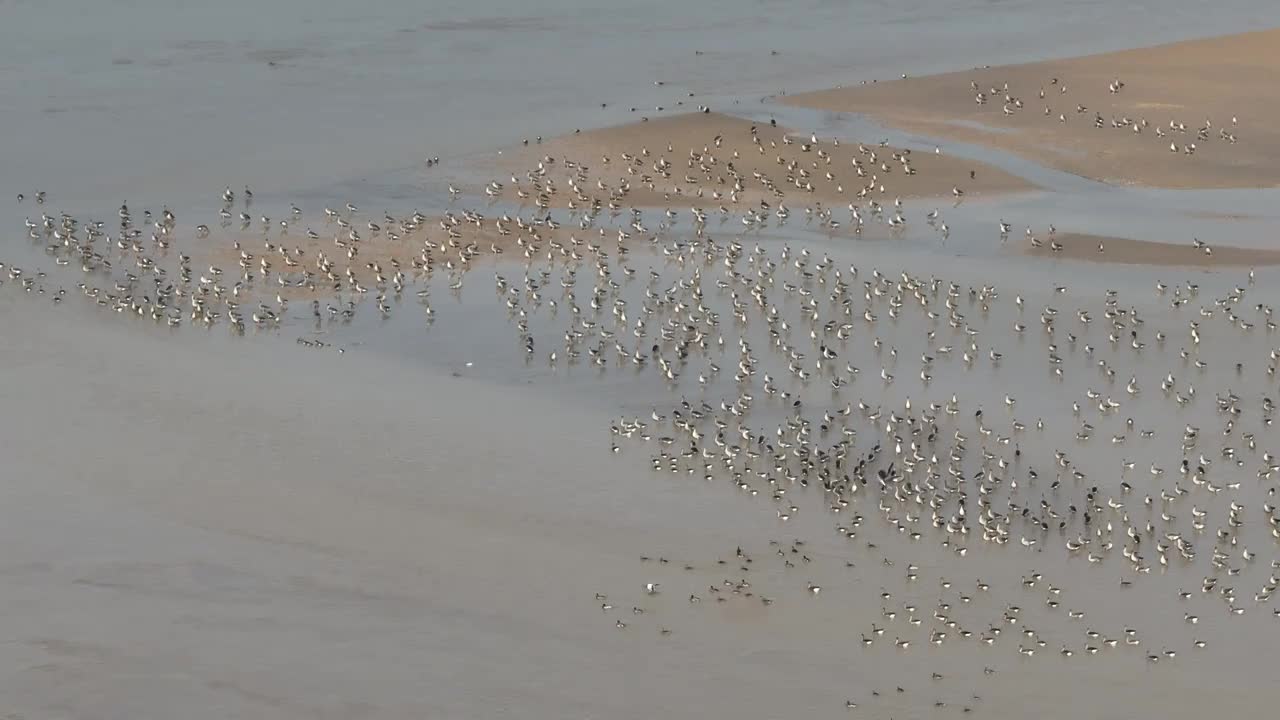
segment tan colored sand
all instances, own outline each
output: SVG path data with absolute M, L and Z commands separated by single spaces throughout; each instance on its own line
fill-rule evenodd
M 1021 241 L 1017 247 L 1025 253 L 1039 256 L 1107 263 L 1208 268 L 1220 266 L 1248 267 L 1280 264 L 1280 250 L 1214 246 L 1198 247 L 1191 243 L 1179 244 L 1083 234 L 1060 234 L 1035 248 L 1029 241 Z
M 491 192 L 535 207 L 540 195 L 546 207 L 584 209 L 598 203 L 601 208 L 619 210 L 632 207 L 702 208 L 711 211 L 722 207 L 737 214 L 764 201 L 775 207 L 780 203 L 792 207 L 866 205 L 868 201 L 891 202 L 895 197 L 952 196 L 955 187 L 970 197 L 1032 189 L 1028 182 L 996 168 L 962 159 L 822 138 L 813 143 L 811 134 L 713 113 L 663 117 L 621 126 L 577 133 L 503 153 L 496 169 L 508 176 L 497 181 L 503 186 Z
M 348 277 L 371 292 L 394 290 L 396 273 L 402 273 L 402 285 L 434 272 L 461 272 L 486 259 L 510 255 L 533 256 L 584 254 L 597 251 L 617 252 L 617 230 L 573 230 L 524 217 L 485 214 L 468 216 L 461 211 L 445 216 L 426 217 L 414 230 L 397 227 L 393 238 L 385 227 L 374 233 L 367 228 L 368 218 L 354 218 L 352 224 L 361 234 L 359 241 L 336 244 L 335 235 L 346 238 L 346 230 L 332 222 L 316 223 L 318 239 L 299 232 L 263 235 L 237 231 L 216 233 L 202 242 L 193 257 L 193 275 L 213 278 L 211 267 L 220 270 L 220 284 L 229 287 L 242 282 L 242 297 L 256 302 L 280 296 L 292 300 L 325 298 L 354 289 Z M 294 282 L 310 276 L 310 284 L 298 285 Z M 252 283 L 242 281 L 246 271 L 252 275 Z M 278 283 L 282 275 L 288 284 Z
M 1280 76 L 1280 29 L 1069 59 L 964 71 L 791 96 L 783 101 L 805 107 L 864 114 L 909 131 L 1011 151 L 1052 167 L 1099 180 L 1169 188 L 1277 186 L 1280 182 L 1280 129 L 1273 120 L 1280 111 L 1280 94 L 1273 91 Z M 1124 83 L 1115 93 L 1108 87 L 1117 81 Z M 986 104 L 976 102 L 980 91 Z

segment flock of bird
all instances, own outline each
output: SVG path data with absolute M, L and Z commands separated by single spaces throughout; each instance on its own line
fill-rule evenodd
M 1151 123 L 1146 117 L 1132 117 L 1123 114 L 1106 116 L 1098 109 L 1067 101 L 1068 84 L 1056 77 L 1049 79 L 1047 86 L 1038 87 L 1036 101 L 1029 101 L 1007 82 L 1002 82 L 997 86 L 984 87 L 976 80 L 969 83 L 977 105 L 1000 104 L 1002 116 L 1011 117 L 1028 111 L 1028 101 L 1040 104 L 1042 116 L 1064 124 L 1074 117 L 1086 118 L 1094 129 L 1109 129 L 1125 131 L 1134 136 L 1150 135 L 1162 143 L 1168 141 L 1169 152 L 1193 155 L 1199 146 L 1214 140 L 1234 145 L 1238 140 L 1237 127 L 1239 123 L 1237 116 L 1231 116 L 1229 124 L 1216 126 L 1211 118 L 1207 118 L 1199 125 L 1193 124 L 1190 130 L 1184 120 L 1171 119 L 1164 123 Z M 1122 79 L 1116 78 L 1107 83 L 1107 91 L 1112 95 L 1119 95 L 1127 85 Z M 1055 110 L 1054 105 L 1060 101 L 1068 108 Z
M 121 208 L 111 222 L 50 212 L 43 192 L 24 231 L 54 265 L 34 270 L 0 263 L 0 286 L 62 303 L 71 292 L 106 311 L 173 326 L 227 326 L 237 333 L 299 330 L 302 345 L 341 348 L 343 326 L 363 312 L 388 321 L 408 295 L 423 322 L 435 319 L 430 288 L 442 283 L 459 296 L 471 269 L 490 267 L 500 314 L 511 327 L 514 353 L 542 372 L 604 374 L 640 384 L 660 400 L 611 423 L 608 447 L 622 457 L 642 451 L 656 474 L 724 486 L 765 506 L 780 529 L 777 539 L 749 538 L 721 557 L 677 561 L 660 554 L 641 558 L 635 588 L 597 593 L 594 603 L 618 632 L 679 633 L 695 612 L 748 602 L 778 614 L 843 596 L 866 612 L 844 618 L 842 630 L 856 651 L 906 653 L 970 646 L 989 676 L 1010 663 L 1110 654 L 1150 663 L 1178 662 L 1212 645 L 1221 619 L 1280 616 L 1273 594 L 1280 585 L 1280 517 L 1272 427 L 1280 350 L 1272 309 L 1249 276 L 1210 295 L 1193 281 L 1093 293 L 1060 287 L 1008 289 L 928 270 L 882 271 L 830 237 L 834 228 L 875 223 L 900 233 L 907 217 L 901 196 L 889 201 L 884 181 L 916 172 L 910 151 L 859 146 L 842 161 L 849 176 L 849 221 L 814 199 L 818 186 L 846 189 L 829 166 L 840 143 L 764 140 L 754 125 L 728 142 L 718 133 L 695 148 L 637 149 L 601 159 L 624 175 L 592 174 L 585 160 L 543 156 L 510 184 L 493 181 L 483 186 L 495 209 L 369 216 L 347 203 L 308 228 L 296 206 L 275 219 L 253 215 L 253 192 L 224 190 L 218 219 L 183 230 L 174 212 Z M 1123 620 L 1108 605 L 1146 587 L 1158 605 Z M 631 181 L 653 202 L 687 202 L 688 211 L 634 209 Z M 971 713 L 978 696 L 930 703 Z M 810 236 L 786 226 L 793 213 L 821 231 Z M 744 169 L 750 151 L 778 172 Z M 846 702 L 850 709 L 877 703 L 877 690 Z M 810 249 L 768 233 L 813 237 Z M 945 236 L 948 226 L 931 210 L 925 220 Z M 926 685 L 946 682 L 946 672 L 929 672 Z M 899 698 L 911 692 L 900 685 L 882 692 Z M 978 102 L 1005 94 L 978 89 Z
M 871 228 L 901 235 L 908 222 L 908 198 L 943 196 L 957 206 L 965 199 L 970 184 L 987 191 L 983 182 L 994 170 L 935 151 L 927 154 L 890 146 L 886 139 L 873 144 L 843 143 L 837 138 L 802 137 L 777 126 L 776 122 L 755 123 L 731 117 L 696 115 L 637 131 L 580 138 L 574 135 L 555 143 L 540 156 L 524 154 L 530 165 L 512 174 L 509 182 L 492 180 L 484 188 L 485 194 L 544 212 L 561 209 L 591 217 L 604 213 L 615 215 L 637 206 L 663 207 L 663 226 L 687 215 L 698 224 L 737 224 L 748 234 L 795 217 L 831 236 L 859 237 Z M 946 238 L 951 229 L 936 207 L 922 214 L 928 226 Z M 628 227 L 622 231 L 624 240 L 632 234 Z

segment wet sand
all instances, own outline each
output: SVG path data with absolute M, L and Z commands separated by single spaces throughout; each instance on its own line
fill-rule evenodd
M 507 258 L 568 257 L 592 247 L 607 246 L 612 252 L 628 252 L 615 229 L 572 230 L 548 219 L 513 213 L 458 208 L 439 215 L 415 214 L 401 218 L 366 219 L 354 224 L 327 216 L 310 223 L 295 217 L 290 229 L 254 233 L 249 226 L 219 227 L 200 239 L 186 267 L 208 280 L 213 297 L 232 299 L 240 305 L 271 302 L 278 297 L 291 301 L 333 300 L 340 303 L 347 293 L 377 297 L 402 293 L 407 287 L 437 272 L 454 277 L 470 271 L 473 265 Z M 166 251 L 160 261 L 171 262 L 178 253 Z
M 833 111 L 861 113 L 894 126 L 946 140 L 954 140 L 1010 151 L 1050 167 L 1110 183 L 1172 188 L 1235 188 L 1280 186 L 1280 130 L 1272 120 L 1280 110 L 1280 97 L 1264 90 L 1280 72 L 1280 29 L 1255 32 L 1077 58 L 969 70 L 880 82 L 785 97 L 782 102 Z
M 1079 234 L 1063 233 L 1040 241 L 1038 246 L 1026 239 L 1019 240 L 1017 247 L 1027 255 L 1094 262 L 1136 265 L 1206 268 L 1223 267 L 1248 267 L 1280 264 L 1280 250 L 1273 250 L 1205 245 L 1197 246 L 1192 243 L 1180 244 Z
M 876 138 L 856 140 L 815 137 L 812 133 L 715 113 L 691 113 L 567 135 L 507 151 L 496 161 L 499 168 L 521 180 L 519 185 L 503 187 L 503 198 L 534 203 L 538 193 L 526 176 L 548 157 L 556 162 L 544 164 L 548 177 L 560 184 L 559 197 L 551 198 L 553 207 L 564 207 L 575 200 L 581 208 L 595 201 L 625 207 L 728 208 L 735 211 L 762 201 L 777 205 L 781 192 L 789 203 L 818 203 L 838 207 L 875 200 L 885 204 L 897 197 L 952 197 L 954 188 L 968 196 L 979 197 L 1033 189 L 1030 183 L 984 163 L 881 146 Z M 564 180 L 575 177 L 583 192 L 574 199 Z M 526 198 L 515 197 L 522 190 L 530 195 Z

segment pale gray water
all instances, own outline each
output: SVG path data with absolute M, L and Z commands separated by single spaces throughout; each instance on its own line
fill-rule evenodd
M 628 108 L 708 103 L 716 107 L 784 90 L 814 89 L 867 79 L 1083 53 L 1247 29 L 1276 18 L 1269 2 L 1226 0 L 1208 12 L 1195 0 L 1063 3 L 1046 0 L 912 0 L 905 2 L 842 0 L 607 3 L 556 0 L 531 5 L 513 0 L 469 2 L 389 0 L 373 10 L 348 2 L 292 0 L 268 2 L 9 0 L 0 6 L 0 81 L 0 195 L 47 189 L 78 208 L 110 207 L 127 198 L 154 197 L 185 207 L 229 183 L 289 194 L 343 189 L 342 197 L 392 171 L 410 169 L 415 176 L 426 156 L 448 157 L 574 127 L 615 124 L 635 118 Z
M 1248 507 L 1241 542 L 1261 554 L 1235 576 L 1210 569 L 1211 536 L 1197 539 L 1197 561 L 1137 577 L 1115 550 L 1097 565 L 1061 550 L 1066 534 L 1045 532 L 1036 548 L 971 541 L 963 559 L 930 533 L 914 543 L 864 498 L 849 510 L 865 516 L 857 544 L 842 539 L 816 488 L 792 488 L 784 501 L 738 491 L 727 478 L 648 470 L 658 445 L 610 435 L 617 421 L 735 397 L 731 351 L 719 378 L 701 386 L 708 358 L 695 354 L 674 384 L 617 360 L 611 347 L 605 369 L 546 360 L 572 322 L 561 295 L 562 266 L 550 263 L 541 305 L 519 295 L 538 349 L 527 358 L 492 273 L 522 287 L 523 263 L 484 261 L 453 294 L 447 272 L 410 285 L 385 322 L 364 305 L 351 325 L 325 322 L 317 335 L 301 302 L 278 331 L 170 329 L 91 306 L 73 289 L 77 277 L 21 237 L 21 218 L 41 211 L 11 196 L 47 188 L 55 210 L 112 219 L 116 204 L 175 207 L 184 227 L 211 219 L 223 185 L 257 187 L 256 214 L 351 200 L 375 212 L 443 209 L 443 183 L 417 164 L 424 155 L 460 156 L 523 136 L 629 119 L 615 104 L 668 104 L 682 92 L 717 92 L 742 107 L 778 90 L 1044 56 L 1048 32 L 1059 56 L 1247 27 L 1266 16 L 1263 4 L 1151 3 L 715 3 L 594 9 L 580 5 L 392 4 L 375 12 L 336 3 L 280 3 L 268 8 L 221 4 L 0 4 L 0 119 L 15 141 L 0 144 L 1 261 L 49 271 L 40 296 L 7 279 L 0 289 L 0 419 L 3 608 L 0 612 L 0 710 L 22 717 L 394 718 L 911 717 L 999 717 L 1265 716 L 1276 645 L 1275 602 L 1252 601 L 1276 554 L 1258 508 L 1275 482 L 1254 476 L 1275 432 L 1259 432 L 1256 452 L 1224 439 L 1213 396 L 1233 391 L 1246 398 L 1239 432 L 1259 430 L 1258 394 L 1275 394 L 1264 369 L 1276 336 L 1196 315 L 1237 286 L 1249 287 L 1238 311 L 1261 326 L 1252 304 L 1280 305 L 1275 271 L 1206 273 L 1008 258 L 994 240 L 993 216 L 1029 223 L 1089 212 L 1099 231 L 1144 237 L 1181 221 L 1155 217 L 1172 206 L 1273 216 L 1267 193 L 1187 194 L 1129 190 L 1113 194 L 1030 165 L 1021 171 L 1055 191 L 947 208 L 954 235 L 945 245 L 918 221 L 894 241 L 853 240 L 816 233 L 799 216 L 743 237 L 777 257 L 785 244 L 861 268 L 856 287 L 876 269 L 1001 289 L 988 315 L 962 298 L 982 351 L 972 370 L 939 355 L 928 388 L 918 380 L 919 356 L 965 337 L 944 325 L 930 342 L 918 310 L 863 328 L 839 353 L 863 372 L 837 397 L 824 381 L 779 383 L 805 400 L 809 419 L 857 400 L 887 410 L 959 396 L 966 411 L 944 430 L 972 436 L 968 470 L 979 457 L 973 406 L 982 403 L 996 435 L 1043 415 L 1049 428 L 1018 441 L 1041 478 L 1018 499 L 1075 497 L 1082 487 L 1067 474 L 1061 494 L 1050 492 L 1053 450 L 1065 450 L 1105 494 L 1124 500 L 1138 522 L 1156 518 L 1140 498 L 1174 486 L 1182 427 L 1200 424 L 1216 480 L 1242 486 L 1213 497 L 1200 488 L 1174 512 L 1186 533 L 1192 503 L 1211 512 L 1210 534 L 1234 500 Z M 1021 633 L 990 647 L 955 638 L 929 646 L 930 613 L 944 597 L 961 625 L 980 633 L 1011 603 L 1047 643 L 1033 659 L 1018 656 Z M 721 313 L 730 350 L 740 334 L 760 350 L 762 374 L 789 375 L 757 316 L 739 333 L 717 263 L 702 268 L 706 306 Z M 1060 329 L 1099 347 L 1093 359 L 1065 350 L 1064 381 L 1052 380 L 1038 315 L 1047 304 L 1061 309 Z M 652 266 L 666 288 L 694 271 L 639 249 L 628 262 L 638 273 L 605 300 L 627 299 L 634 322 Z M 1107 342 L 1102 296 L 1110 288 L 1145 319 L 1143 354 Z M 717 604 L 706 586 L 747 576 L 772 607 L 739 597 Z M 1134 626 L 1144 644 L 1085 656 L 1086 628 L 1114 638 Z M 1198 583 L 1212 573 L 1234 588 L 1247 614 L 1236 618 Z M 750 423 L 769 432 L 791 412 L 759 391 Z M 1175 311 L 1154 284 L 1188 279 L 1203 286 L 1194 301 Z M 797 347 L 810 343 L 797 300 L 774 290 Z M 1195 319 L 1203 324 L 1202 371 L 1177 356 Z M 812 561 L 785 570 L 773 552 L 803 537 Z M 1179 408 L 1158 388 L 1167 371 L 1197 400 Z M 1123 401 L 1122 411 L 1100 417 L 1085 394 L 1092 389 Z M 1091 441 L 1074 440 L 1073 399 L 1096 428 Z M 427 287 L 438 319 L 427 324 L 413 292 Z M 1212 451 L 1233 443 L 1246 463 L 1236 471 Z M 578 304 L 596 281 L 589 261 L 578 271 Z M 759 565 L 748 573 L 730 566 L 740 545 Z M 889 630 L 871 649 L 859 644 L 874 623 Z M 1063 587 L 1059 611 L 1044 606 L 1047 585 Z M 862 451 L 876 425 L 856 414 Z M 688 241 L 687 217 L 663 242 Z M 1168 649 L 1179 657 L 1151 665 L 1143 656 Z M 1097 372 L 1098 357 L 1117 371 L 1113 384 Z M 904 604 L 918 605 L 923 626 L 911 626 Z M 296 337 L 325 339 L 329 348 L 299 347 Z M 1125 395 L 1129 376 L 1140 376 L 1142 396 Z M 1035 590 L 1019 585 L 1030 572 L 1045 574 Z M 61 306 L 48 301 L 57 286 L 72 291 Z M 1077 307 L 1094 315 L 1091 329 L 1075 321 Z M 829 117 L 831 134 L 859 127 Z M 778 282 L 802 283 L 784 262 Z M 722 244 L 737 232 L 712 226 Z M 1138 489 L 1121 498 L 1122 476 Z M 998 371 L 985 352 L 1004 352 Z

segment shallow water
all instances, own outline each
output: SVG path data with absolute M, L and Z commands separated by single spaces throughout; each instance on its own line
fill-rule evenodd
M 61 210 L 110 220 L 120 199 L 157 211 L 168 202 L 184 227 L 214 220 L 220 187 L 255 186 L 254 212 L 282 218 L 296 201 L 316 227 L 319 207 L 353 200 L 369 214 L 481 206 L 471 197 L 450 202 L 445 187 L 464 162 L 427 172 L 417 162 L 428 154 L 459 157 L 531 134 L 628 119 L 614 103 L 670 103 L 681 91 L 718 92 L 742 114 L 784 110 L 757 102 L 780 87 L 814 87 L 866 77 L 1040 57 L 1039 28 L 1053 24 L 1063 55 L 1249 26 L 1263 6 L 1227 3 L 1205 20 L 1195 4 L 905 3 L 708 4 L 655 16 L 650 7 L 589 11 L 570 2 L 512 15 L 503 4 L 391 4 L 372 19 L 337 3 L 276 4 L 268 11 L 199 5 L 180 13 L 143 2 L 127 6 L 10 4 L 0 41 L 0 99 L 0 118 L 31 141 L 0 146 L 0 189 L 51 191 L 46 207 L 5 202 L 0 261 L 48 272 L 26 293 L 14 278 L 0 284 L 0 425 L 7 479 L 0 491 L 6 601 L 0 607 L 0 691 L 10 712 L 39 716 L 353 717 L 964 716 L 1005 718 L 1263 713 L 1276 655 L 1274 601 L 1253 600 L 1277 557 L 1260 508 L 1276 484 L 1257 474 L 1276 447 L 1258 404 L 1272 393 L 1275 338 L 1255 304 L 1280 305 L 1279 270 L 1199 272 L 1049 261 L 1004 252 L 992 218 L 1139 237 L 1213 229 L 1245 246 L 1254 220 L 1226 222 L 1195 214 L 1229 211 L 1273 219 L 1269 193 L 1112 190 L 993 154 L 973 155 L 1034 179 L 1051 191 L 941 208 L 954 230 L 944 242 L 922 219 L 930 203 L 910 202 L 905 232 L 864 238 L 818 232 L 800 215 L 748 232 L 712 222 L 706 230 L 721 249 L 735 240 L 777 263 L 767 297 L 791 328 L 773 336 L 759 311 L 736 323 L 732 301 L 753 302 L 719 256 L 694 261 L 687 217 L 621 262 L 610 242 L 610 287 L 587 252 L 569 294 L 566 261 L 483 258 L 461 279 L 443 270 L 409 283 L 383 319 L 365 299 L 351 323 L 312 320 L 309 304 L 294 301 L 280 329 L 171 328 L 98 307 L 79 296 L 74 283 L 123 280 L 124 255 L 114 276 L 82 276 L 22 238 L 22 217 Z M 991 502 L 1014 517 L 1008 545 L 948 535 L 929 525 L 929 507 L 878 489 L 875 476 L 836 514 L 818 485 L 790 481 L 800 464 L 750 459 L 738 426 L 780 444 L 804 417 L 816 448 L 839 440 L 816 427 L 846 405 L 854 455 L 889 439 L 882 425 L 910 399 L 916 413 L 955 394 L 962 409 L 939 419 L 938 457 L 965 435 L 964 477 L 1007 459 Z M 886 295 L 862 296 L 877 274 L 942 280 L 930 306 L 939 312 L 950 282 L 977 347 L 972 364 L 961 359 L 969 335 L 906 301 L 894 319 Z M 1062 511 L 1097 485 L 1116 548 L 1069 553 L 1063 543 L 1088 531 L 1077 513 L 1064 529 L 1037 530 L 1011 506 Z M 1195 537 L 1196 560 L 1156 564 L 1157 532 L 1141 541 L 1148 574 L 1121 557 L 1126 517 Z M 713 409 L 697 426 L 714 454 L 719 418 L 742 477 L 696 455 L 669 420 L 684 402 Z M 844 317 L 829 297 L 837 269 L 853 290 L 848 341 L 819 335 L 801 305 L 816 302 L 821 322 Z M 1142 318 L 1143 350 L 1107 340 L 1106 291 Z M 1177 472 L 1185 426 L 1198 425 L 1216 493 Z M 657 333 L 671 317 L 691 325 L 719 314 L 683 362 Z M 867 131 L 856 118 L 825 116 L 800 125 L 831 134 Z M 1214 541 L 1233 501 L 1245 507 L 1236 545 Z M 760 361 L 749 383 L 734 380 L 740 338 Z M 1234 328 L 1216 301 L 1244 287 L 1232 308 L 1255 328 Z M 1242 396 L 1231 437 L 1215 396 Z M 1167 372 L 1195 399 L 1179 405 L 1159 385 Z M 1235 589 L 1235 601 L 1199 589 L 1207 576 Z M 673 381 L 657 373 L 653 342 L 679 373 Z M 861 371 L 838 391 L 828 383 L 848 363 Z M 1208 531 L 1194 535 L 1191 505 L 1208 513 Z M 727 411 L 746 391 L 755 398 L 741 419 Z M 1060 312 L 1051 338 L 1039 318 L 1049 305 Z M 624 419 L 647 424 L 628 438 L 612 432 Z M 631 334 L 646 305 L 654 313 L 643 338 Z M 578 330 L 578 361 L 568 358 L 564 334 Z M 676 81 L 694 47 L 707 59 Z M 996 286 L 987 311 L 968 291 Z M 514 64 L 542 68 L 535 78 L 506 74 Z M 976 640 L 997 625 L 1006 633 L 990 647 Z M 523 318 L 536 349 L 527 353 L 516 326 Z M 1086 654 L 1102 638 L 1121 639 L 1117 648 Z M 1189 494 L 1167 505 L 1158 496 L 1178 486 Z M 815 367 L 820 343 L 840 359 Z M 1115 413 L 1096 409 L 1102 396 L 1122 403 Z M 764 392 L 766 373 L 787 398 Z M 9 34 L 36 25 L 50 36 Z M 1231 556 L 1213 568 L 1215 545 Z
M 799 3 L 733 2 L 586 3 L 570 0 L 539 3 L 537 11 L 513 0 L 382 2 L 374 14 L 342 2 L 228 0 L 217 4 L 139 0 L 122 3 L 17 0 L 5 3 L 0 28 L 0 122 L 12 140 L 0 146 L 0 193 L 7 197 L 41 188 L 80 208 L 109 207 L 125 199 L 163 195 L 165 201 L 183 208 L 228 183 L 288 194 L 319 193 L 359 202 L 358 187 L 395 171 L 423 172 L 422 158 L 455 156 L 536 135 L 629 121 L 646 109 L 705 103 L 728 107 L 736 100 L 898 75 L 1092 52 L 1252 28 L 1271 14 L 1268 2 L 1227 0 L 1206 15 L 1198 2 L 1075 3 L 969 0 L 890 2 L 808 0 Z M 1054 42 L 1046 49 L 1043 36 L 1051 29 Z
M 907 307 L 902 316 L 859 323 L 851 340 L 832 344 L 861 374 L 839 392 L 828 389 L 829 370 L 797 383 L 759 318 L 735 324 L 720 262 L 678 264 L 640 248 L 624 263 L 637 271 L 600 295 L 602 310 L 573 318 L 561 264 L 534 263 L 537 291 L 526 287 L 524 262 L 496 261 L 455 281 L 443 272 L 410 287 L 385 321 L 365 307 L 351 324 L 324 322 L 316 334 L 303 305 L 280 330 L 233 337 L 223 330 L 167 329 L 73 302 L 54 308 L 6 284 L 0 300 L 21 341 L 6 347 L 5 367 L 24 378 L 6 391 L 14 476 L 42 481 L 12 488 L 13 574 L 24 582 L 11 619 L 27 617 L 39 592 L 56 596 L 55 609 L 93 601 L 97 623 L 63 621 L 13 633 L 12 669 L 19 708 L 48 709 L 68 700 L 39 677 L 141 709 L 164 708 L 193 693 L 232 708 L 380 716 L 512 707 L 550 716 L 565 709 L 627 717 L 706 705 L 759 718 L 796 709 L 835 715 L 847 697 L 868 708 L 921 717 L 935 702 L 974 707 L 991 717 L 1022 717 L 1035 701 L 1045 717 L 1076 715 L 1072 696 L 1086 688 L 1120 715 L 1211 707 L 1222 695 L 1180 693 L 1188 673 L 1224 694 L 1261 686 L 1273 656 L 1271 605 L 1251 604 L 1235 619 L 1212 594 L 1174 600 L 1210 574 L 1206 539 L 1195 562 L 1137 576 L 1113 552 L 1097 565 L 1060 549 L 1080 528 L 1029 534 L 1039 547 L 990 546 L 973 538 L 963 558 L 929 529 L 915 542 L 875 515 L 876 491 L 833 516 L 812 487 L 773 497 L 761 478 L 753 496 L 682 461 L 645 471 L 658 446 L 614 437 L 620 458 L 609 457 L 609 424 L 679 410 L 679 398 L 716 407 L 740 396 L 728 370 L 710 376 L 711 360 L 730 368 L 739 336 L 761 351 L 758 371 L 804 402 L 808 421 L 852 403 L 858 453 L 879 437 L 868 412 L 944 402 L 955 393 L 965 411 L 941 427 L 978 438 L 980 424 L 1017 440 L 1016 479 L 1034 467 L 1041 476 L 1009 500 L 1049 499 L 1060 509 L 1092 482 L 1148 519 L 1139 498 L 1188 481 L 1144 480 L 1146 464 L 1162 463 L 1174 477 L 1182 426 L 1218 427 L 1211 398 L 1234 390 L 1247 397 L 1241 432 L 1252 429 L 1272 335 L 1205 319 L 1200 371 L 1172 354 L 1188 344 L 1185 322 L 1235 286 L 1248 286 L 1246 305 L 1278 302 L 1271 272 L 1203 274 L 1196 300 L 1176 311 L 1154 287 L 1157 271 L 1103 269 L 1070 279 L 1065 294 L 1045 285 L 1045 267 L 1007 267 L 986 313 L 961 290 L 958 305 L 979 333 L 972 365 L 936 349 L 966 336 Z M 648 341 L 629 338 L 609 310 L 624 299 L 634 315 L 652 292 L 686 302 L 695 269 L 730 352 L 693 353 L 674 383 L 607 353 L 601 365 L 546 360 L 564 332 L 590 320 L 642 353 Z M 817 250 L 808 263 L 832 256 L 825 282 L 805 281 L 780 255 L 795 239 L 759 239 L 778 266 L 772 294 L 798 348 L 806 348 L 799 287 L 823 294 L 837 268 L 860 275 L 936 274 L 931 251 L 875 242 Z M 926 629 L 909 624 L 943 600 L 961 627 L 979 633 L 1018 604 L 1020 627 L 1034 627 L 1045 660 L 1018 658 L 1019 635 L 987 649 L 968 639 L 930 648 Z M 1167 347 L 1136 352 L 1069 317 L 1078 306 L 1101 320 L 1103 291 L 1123 285 L 1118 301 L 1144 318 L 1144 338 L 1164 330 Z M 1262 433 L 1227 496 L 1254 511 L 1271 484 L 1251 477 L 1274 435 Z M 1239 538 L 1263 557 L 1230 581 L 1246 599 L 1269 572 L 1271 542 L 1255 521 Z M 1036 316 L 1048 305 L 1060 307 L 1064 378 L 1054 381 Z M 788 401 L 764 396 L 756 379 L 748 424 L 763 434 L 795 414 Z M 1116 639 L 1131 626 L 1145 644 L 1083 658 L 1087 628 Z M 988 260 L 958 259 L 941 276 L 964 287 L 990 281 Z M 717 608 L 707 587 L 746 577 L 771 606 L 736 596 Z M 1180 409 L 1156 385 L 1167 371 L 1199 398 Z M 1062 589 L 1060 610 L 1045 609 L 1045 590 L 1019 586 L 1033 572 Z M 31 526 L 31 510 L 71 517 L 56 538 Z M 456 689 L 424 700 L 401 668 L 432 666 L 418 684 Z M 130 692 L 130 677 L 149 677 L 173 666 L 161 692 Z M 1052 451 L 1064 450 L 1089 479 L 1076 481 L 1051 467 Z M 1191 502 L 1220 520 L 1228 500 L 1194 490 Z M 1090 389 L 1122 400 L 1118 414 L 1091 411 Z M 808 543 L 788 569 L 772 556 L 796 537 Z M 166 660 L 185 642 L 207 647 L 193 665 Z M 523 312 L 538 350 L 525 354 L 513 326 Z M 721 569 L 736 547 L 755 557 L 755 569 Z M 587 264 L 573 288 L 580 305 L 597 283 Z M 1045 418 L 1046 430 L 1010 431 L 1013 418 Z M 162 550 L 139 546 L 138 527 L 167 538 Z M 524 642 L 537 659 L 516 661 L 500 648 Z M 928 386 L 914 377 L 924 353 L 935 355 Z M 1151 668 L 1143 655 L 1177 650 L 1180 659 Z M 438 319 L 428 323 L 415 292 L 426 288 Z M 1091 441 L 1070 440 L 1084 420 L 1097 425 Z M 108 657 L 124 676 L 84 669 Z M 860 647 L 876 625 L 888 629 L 876 646 Z M 601 614 L 595 592 L 605 593 L 619 610 Z M 159 619 L 174 631 L 140 642 Z M 329 348 L 299 348 L 298 336 L 323 339 Z M 494 273 L 524 290 L 498 294 Z M 1144 393 L 1130 398 L 1122 388 L 1132 374 Z M 262 663 L 250 676 L 238 660 L 248 654 Z M 1023 337 L 1006 330 L 1019 319 L 1033 326 Z M 645 596 L 644 582 L 662 583 L 661 596 Z M 1109 381 L 1094 366 L 1100 358 L 1116 372 Z M 832 530 L 859 526 L 857 543 Z M 1135 496 L 1119 493 L 1121 478 L 1138 486 Z M 1000 407 L 1008 392 L 1019 401 L 1015 412 Z M 984 404 L 988 418 L 977 424 L 969 414 Z M 324 643 L 342 648 L 322 661 Z

